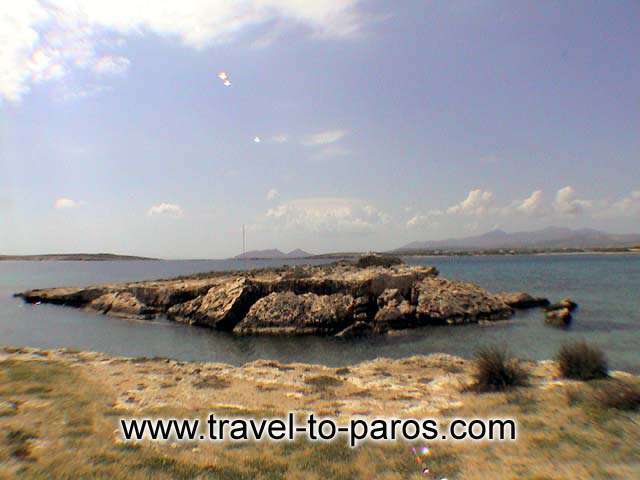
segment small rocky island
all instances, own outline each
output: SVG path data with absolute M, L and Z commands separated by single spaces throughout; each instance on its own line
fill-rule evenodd
M 361 257 L 357 262 L 337 262 L 328 265 L 285 267 L 238 272 L 213 272 L 172 279 L 82 287 L 66 287 L 32 290 L 16 294 L 29 303 L 48 303 L 78 308 L 116 316 L 147 319 L 162 315 L 179 322 L 208 327 L 241 335 L 256 334 L 297 335 L 334 335 L 340 337 L 351 337 L 436 324 L 460 324 L 499 320 L 511 317 L 515 309 L 549 305 L 549 301 L 522 293 L 492 294 L 472 283 L 447 280 L 439 277 L 435 267 L 407 266 L 394 257 Z

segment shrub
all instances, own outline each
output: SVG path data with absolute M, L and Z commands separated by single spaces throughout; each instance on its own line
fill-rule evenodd
M 475 354 L 476 370 L 474 374 L 474 383 L 471 388 L 480 392 L 502 391 L 513 387 L 524 386 L 528 383 L 528 374 L 520 365 L 517 359 L 511 357 L 506 349 L 494 346 L 479 349 Z
M 608 373 L 608 369 L 606 357 L 603 351 L 597 347 L 590 345 L 583 341 L 579 341 L 562 345 L 556 357 L 561 375 L 566 378 L 587 381 L 607 377 Z
M 627 411 L 635 411 L 640 409 L 640 385 L 620 380 L 605 380 L 594 384 L 594 398 L 598 406 L 605 409 L 613 409 Z
M 341 386 L 343 382 L 341 379 L 333 377 L 326 375 L 317 375 L 319 376 L 307 377 L 304 382 L 315 389 L 320 391 L 325 390 L 329 388 Z
M 228 380 L 218 375 L 209 375 L 204 377 L 193 383 L 193 387 L 200 389 L 225 389 L 231 386 L 231 382 Z
M 391 255 L 380 255 L 372 254 L 370 255 L 366 255 L 359 257 L 356 263 L 357 267 L 364 268 L 374 266 L 381 266 L 387 268 L 396 265 L 402 264 L 403 262 L 399 257 Z

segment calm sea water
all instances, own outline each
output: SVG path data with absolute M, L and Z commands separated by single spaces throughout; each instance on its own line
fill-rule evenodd
M 584 339 L 597 344 L 605 350 L 614 368 L 640 372 L 640 255 L 560 255 L 556 256 L 524 256 L 407 258 L 407 263 L 437 266 L 445 278 L 473 281 L 492 291 L 521 290 L 548 297 L 553 301 L 569 295 L 580 304 L 573 324 L 567 331 L 544 326 L 542 311 L 536 310 L 518 314 L 512 320 L 487 326 L 429 327 L 411 331 L 409 335 L 380 337 L 347 342 L 329 338 L 306 338 L 236 337 L 202 328 L 185 326 L 162 319 L 153 321 L 132 321 L 47 305 L 26 305 L 10 296 L 15 292 L 33 288 L 161 278 L 204 271 L 238 269 L 301 263 L 294 261 L 230 261 L 96 262 L 0 262 L 0 345 L 28 346 L 45 348 L 68 347 L 129 356 L 161 356 L 185 360 L 225 362 L 238 365 L 259 358 L 316 363 L 338 366 L 382 356 L 396 358 L 439 351 L 469 357 L 480 345 L 503 344 L 520 357 L 534 359 L 551 359 L 561 343 L 570 339 Z

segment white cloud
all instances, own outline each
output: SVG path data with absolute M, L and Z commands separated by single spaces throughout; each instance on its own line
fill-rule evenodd
M 80 202 L 75 201 L 71 199 L 64 197 L 62 197 L 55 200 L 54 205 L 53 205 L 55 209 L 63 209 L 74 208 L 80 205 Z
M 516 210 L 523 213 L 531 215 L 537 213 L 541 210 L 542 202 L 542 190 L 535 190 L 530 196 L 523 200 L 520 204 L 516 206 Z
M 117 75 L 122 74 L 130 67 L 130 61 L 128 58 L 120 56 L 105 55 L 97 60 L 92 68 L 96 73 L 101 74 Z
M 167 203 L 161 203 L 151 207 L 147 213 L 149 216 L 160 215 L 165 215 L 169 216 L 178 217 L 182 216 L 183 212 L 182 208 L 179 205 Z
M 444 215 L 444 212 L 440 210 L 431 210 L 425 214 L 421 214 L 419 213 L 415 215 L 406 222 L 407 228 L 414 228 L 423 226 L 427 225 L 434 226 L 438 224 L 432 220 L 435 218 Z
M 458 204 L 450 207 L 447 209 L 447 213 L 452 214 L 477 215 L 483 215 L 487 213 L 489 207 L 493 200 L 493 193 L 489 191 L 484 191 L 480 189 L 476 189 L 469 192 L 467 198 Z
M 374 231 L 375 227 L 389 222 L 389 216 L 368 203 L 358 199 L 334 197 L 315 197 L 295 200 L 268 210 L 265 216 L 267 222 L 279 228 L 295 230 L 302 230 L 320 233 L 369 233 Z
M 267 192 L 266 196 L 267 200 L 272 200 L 276 199 L 279 195 L 278 189 L 272 188 Z
M 315 133 L 316 134 L 309 135 L 303 139 L 302 144 L 306 146 L 315 146 L 326 145 L 331 144 L 337 142 L 343 138 L 348 134 L 347 130 L 335 129 L 337 130 L 333 130 Z
M 590 201 L 576 198 L 575 190 L 570 185 L 558 190 L 555 198 L 554 205 L 553 205 L 557 213 L 564 215 L 571 215 L 573 216 L 582 214 L 586 210 L 592 207 L 592 202 Z
M 625 197 L 619 201 L 613 204 L 613 208 L 616 213 L 624 215 L 634 215 L 640 213 L 640 190 L 635 190 Z
M 314 35 L 337 38 L 350 36 L 358 32 L 363 16 L 356 8 L 357 0 L 158 0 L 151 2 L 144 0 L 47 0 L 4 1 L 0 17 L 0 96 L 10 101 L 18 101 L 38 81 L 58 79 L 74 68 L 93 68 L 105 49 L 118 47 L 124 36 L 153 34 L 174 38 L 194 49 L 216 44 L 228 43 L 245 34 L 249 27 L 263 26 L 262 35 L 277 34 L 291 24 L 302 25 Z M 121 61 L 116 64 L 121 71 L 126 62 Z

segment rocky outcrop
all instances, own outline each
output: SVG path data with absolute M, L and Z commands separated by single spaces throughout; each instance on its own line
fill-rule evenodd
M 554 304 L 550 305 L 545 308 L 545 323 L 552 326 L 559 327 L 566 327 L 572 322 L 573 318 L 572 313 L 579 306 L 571 298 L 565 298 Z
M 527 293 L 521 292 L 503 292 L 496 295 L 505 303 L 515 309 L 527 309 L 539 307 L 545 307 L 549 305 L 549 300 L 543 297 L 535 297 Z
M 28 303 L 49 303 L 58 305 L 62 305 L 74 307 L 81 307 L 85 306 L 93 301 L 109 292 L 109 289 L 105 287 L 89 287 L 85 288 L 63 288 L 41 289 L 33 290 L 15 295 L 21 297 Z
M 579 305 L 569 298 L 565 298 L 554 304 L 547 306 L 545 310 L 548 312 L 565 309 L 572 313 Z
M 571 311 L 567 308 L 556 309 L 547 311 L 545 315 L 545 323 L 553 326 L 560 327 L 565 327 L 571 323 L 572 319 Z
M 457 324 L 507 318 L 513 314 L 513 309 L 543 301 L 523 293 L 494 295 L 474 284 L 440 279 L 435 268 L 402 265 L 359 267 L 351 263 L 342 262 L 330 265 L 258 270 L 246 272 L 218 272 L 174 279 L 94 286 L 83 288 L 58 288 L 34 290 L 18 294 L 30 303 L 51 303 L 76 307 L 111 315 L 146 319 L 161 314 L 176 321 L 227 331 L 242 335 L 255 334 L 335 335 L 346 338 L 434 324 Z
M 90 302 L 89 308 L 105 314 L 109 313 L 114 316 L 148 318 L 153 318 L 155 311 L 138 300 L 132 293 L 124 292 L 107 293 Z
M 350 325 L 340 332 L 334 335 L 339 338 L 348 339 L 359 338 L 371 335 L 375 333 L 377 334 L 384 333 L 384 331 L 377 328 L 371 323 L 363 321 L 356 321 Z
M 260 296 L 260 288 L 245 278 L 239 277 L 212 287 L 204 294 L 186 302 L 175 305 L 169 308 L 167 312 L 168 317 L 182 322 L 215 328 L 215 329 L 231 331 L 244 317 L 254 303 Z
M 337 333 L 353 323 L 354 301 L 352 296 L 343 294 L 321 295 L 310 293 L 297 295 L 292 292 L 272 293 L 259 300 L 252 306 L 244 319 L 234 328 L 234 332 L 240 334 L 307 334 L 324 335 Z
M 482 320 L 495 320 L 508 318 L 513 314 L 513 310 L 498 296 L 490 294 L 485 290 L 471 283 L 451 281 L 439 278 L 429 278 L 415 284 L 412 294 L 412 303 L 416 305 L 416 319 L 419 325 L 438 324 L 452 324 L 473 323 Z

